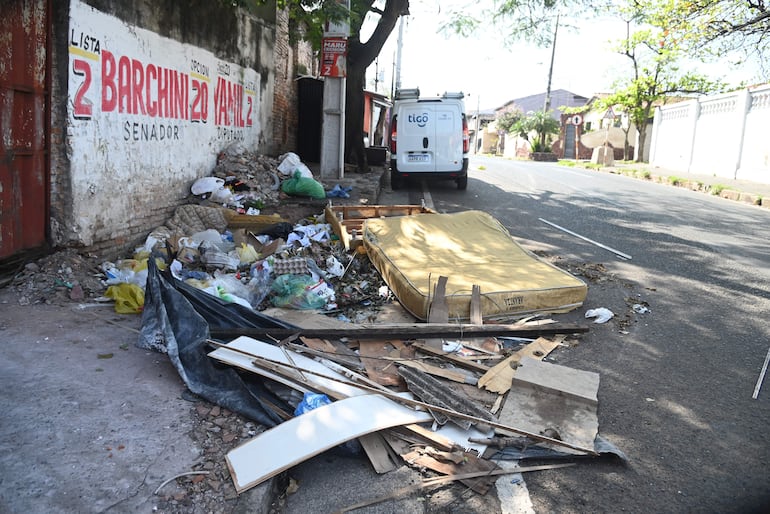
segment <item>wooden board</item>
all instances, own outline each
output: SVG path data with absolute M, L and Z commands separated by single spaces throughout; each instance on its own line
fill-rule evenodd
M 558 334 L 585 333 L 589 331 L 588 327 L 566 323 L 553 323 L 546 325 L 491 324 L 477 325 L 450 323 L 445 324 L 406 323 L 402 324 L 362 324 L 356 325 L 348 324 L 347 328 L 334 329 L 324 328 L 275 328 L 253 327 L 225 328 L 210 328 L 211 337 L 233 338 L 238 336 L 261 337 L 268 335 L 279 340 L 297 333 L 303 336 L 330 339 L 348 338 L 367 339 L 398 338 L 405 339 L 447 337 L 454 338 L 480 336 L 501 336 L 534 337 Z
M 422 450 L 416 450 L 402 456 L 403 459 L 412 466 L 427 468 L 446 475 L 454 475 L 482 471 L 489 471 L 500 469 L 494 462 L 479 458 L 474 454 L 465 452 L 460 454 L 464 460 L 461 464 L 457 464 L 451 461 L 440 460 L 434 457 Z M 479 477 L 479 478 L 461 480 L 461 482 L 479 494 L 486 494 L 496 478 Z M 441 455 L 440 452 L 435 455 Z
M 237 492 L 240 493 L 312 457 L 349 440 L 390 427 L 431 421 L 429 413 L 409 409 L 379 395 L 362 395 L 341 400 L 318 408 L 271 428 L 227 453 L 226 459 Z
M 355 249 L 362 245 L 363 227 L 366 219 L 395 216 L 406 216 L 420 214 L 434 214 L 437 212 L 421 205 L 378 205 L 356 206 L 336 206 L 328 205 L 324 211 L 326 222 L 330 224 L 334 233 L 340 238 L 345 250 Z
M 385 357 L 398 358 L 401 352 L 389 341 L 359 341 L 359 346 L 360 358 L 364 365 L 368 376 L 372 380 L 382 385 L 389 386 L 404 386 L 404 383 L 397 371 L 396 361 L 384 359 Z
M 453 363 L 458 366 L 475 371 L 486 372 L 490 369 L 488 366 L 471 361 L 450 353 L 445 352 L 427 344 L 416 341 L 413 344 L 419 351 L 440 357 Z
M 358 438 L 358 440 L 365 452 L 376 473 L 381 474 L 389 472 L 397 468 L 398 460 L 398 455 L 396 455 L 381 434 L 386 431 L 381 432 L 377 432 L 364 435 Z
M 478 380 L 478 387 L 487 389 L 489 391 L 503 394 L 509 390 L 519 362 L 524 357 L 529 357 L 541 360 L 555 349 L 564 340 L 564 336 L 557 336 L 551 339 L 541 337 L 530 343 L 490 369 Z

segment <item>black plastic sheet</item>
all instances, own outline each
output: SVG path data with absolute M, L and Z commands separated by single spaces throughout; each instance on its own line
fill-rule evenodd
M 137 342 L 138 347 L 166 353 L 189 390 L 207 400 L 269 427 L 279 424 L 282 420 L 262 399 L 291 412 L 292 409 L 266 389 L 258 376 L 250 377 L 242 376 L 232 368 L 219 364 L 206 355 L 211 349 L 207 343 L 210 334 L 209 327 L 225 328 L 256 327 L 296 328 L 295 326 L 238 305 L 225 302 L 160 272 L 153 259 L 149 259 L 141 332 Z

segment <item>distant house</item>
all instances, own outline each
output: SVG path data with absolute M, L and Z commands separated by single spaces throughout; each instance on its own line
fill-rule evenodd
M 549 109 L 552 117 L 563 125 L 563 116 L 561 109 L 567 107 L 582 107 L 588 103 L 589 98 L 574 93 L 563 89 L 558 89 L 551 92 L 550 96 Z M 495 114 L 516 110 L 525 115 L 531 112 L 543 111 L 546 101 L 546 93 L 541 93 L 512 100 L 495 109 Z M 495 131 L 495 135 L 499 136 L 498 149 L 497 153 L 510 157 L 528 157 L 530 150 L 530 144 L 525 139 L 506 134 L 501 134 Z M 570 125 L 566 130 L 568 136 L 575 138 L 574 126 Z M 561 138 L 565 137 L 563 127 Z M 560 156 L 563 157 L 563 149 Z
M 494 129 L 495 109 L 488 109 L 468 113 L 468 127 L 472 153 L 495 153 L 497 142 L 497 133 Z M 494 138 L 489 136 L 487 130 L 492 125 L 492 134 L 494 134 Z
M 563 89 L 558 89 L 551 92 L 550 108 L 553 119 L 560 120 L 560 115 L 559 110 L 563 107 L 580 107 L 588 103 L 589 98 L 579 95 Z M 545 105 L 546 93 L 541 93 L 512 100 L 497 108 L 495 112 L 499 112 L 514 109 L 518 110 L 524 114 L 531 112 L 542 111 Z

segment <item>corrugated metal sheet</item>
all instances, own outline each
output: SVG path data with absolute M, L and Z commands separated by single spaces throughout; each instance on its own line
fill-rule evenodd
M 40 247 L 46 244 L 48 193 L 46 81 L 48 37 L 48 6 L 46 0 L 4 1 L 0 23 L 0 259 L 16 254 L 20 251 Z

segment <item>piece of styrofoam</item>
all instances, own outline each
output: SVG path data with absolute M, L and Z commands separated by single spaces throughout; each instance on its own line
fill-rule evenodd
M 298 416 L 272 428 L 230 451 L 226 458 L 236 489 L 240 493 L 302 462 L 335 446 L 363 435 L 396 426 L 432 421 L 430 413 L 410 409 L 380 395 L 359 395 L 331 403 Z

